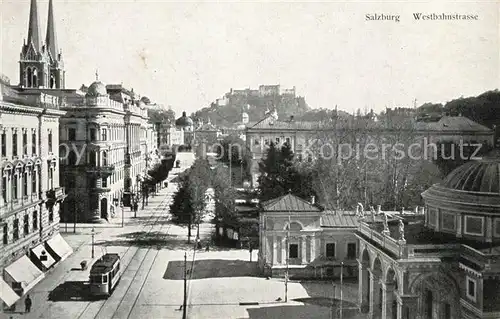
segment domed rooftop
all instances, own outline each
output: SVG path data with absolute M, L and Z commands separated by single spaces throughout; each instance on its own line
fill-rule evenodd
M 95 97 L 99 96 L 103 96 L 107 95 L 107 92 L 106 87 L 103 83 L 99 81 L 94 81 L 89 87 L 87 91 L 87 96 Z
M 500 158 L 487 158 L 477 161 L 471 161 L 453 170 L 445 179 L 442 185 L 446 188 L 469 192 L 492 193 L 500 193 Z
M 176 126 L 185 127 L 189 127 L 193 126 L 193 121 L 191 118 L 187 117 L 186 112 L 183 112 L 182 117 L 178 118 L 175 123 Z
M 455 169 L 446 177 L 442 183 L 435 184 L 421 194 L 426 206 L 426 227 L 434 231 L 455 234 L 461 238 L 473 240 L 477 242 L 492 242 L 492 236 L 500 239 L 500 224 L 493 235 L 487 231 L 492 218 L 496 221 L 500 222 L 500 156 L 492 154 L 488 157 L 478 160 L 472 160 Z

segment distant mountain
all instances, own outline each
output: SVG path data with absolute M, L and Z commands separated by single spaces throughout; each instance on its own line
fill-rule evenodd
M 267 111 L 276 108 L 280 118 L 290 118 L 290 116 L 299 117 L 307 113 L 310 109 L 306 102 L 304 97 L 296 97 L 294 93 L 259 95 L 258 90 L 251 90 L 247 89 L 240 92 L 231 92 L 226 94 L 224 98 L 212 103 L 209 107 L 202 108 L 191 115 L 192 119 L 196 121 L 199 119 L 206 121 L 210 118 L 210 122 L 220 127 L 231 127 L 236 123 L 242 122 L 242 113 L 246 112 L 249 116 L 250 123 L 262 119 Z

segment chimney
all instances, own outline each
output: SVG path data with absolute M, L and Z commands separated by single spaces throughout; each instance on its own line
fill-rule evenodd
M 311 204 L 315 204 L 315 196 L 311 196 L 311 201 L 310 199 Z

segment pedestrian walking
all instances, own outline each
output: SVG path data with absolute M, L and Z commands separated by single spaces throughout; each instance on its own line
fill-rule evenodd
M 31 311 L 32 301 L 29 295 L 27 295 L 25 301 L 25 312 L 29 313 Z
M 201 242 L 199 237 L 197 237 L 196 240 L 196 245 L 197 249 L 201 249 Z
M 209 243 L 207 243 L 206 246 L 205 251 L 208 252 L 209 252 L 210 247 L 209 249 Z

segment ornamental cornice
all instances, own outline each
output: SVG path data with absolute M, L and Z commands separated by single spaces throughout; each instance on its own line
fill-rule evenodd
M 44 110 L 43 108 L 34 106 L 26 106 L 5 102 L 1 101 L 0 104 L 0 112 L 4 113 L 15 114 L 22 114 L 29 113 L 38 115 L 42 113 Z

